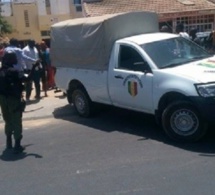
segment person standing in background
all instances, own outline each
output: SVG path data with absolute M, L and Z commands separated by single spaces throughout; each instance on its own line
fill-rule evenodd
M 31 40 L 28 41 L 28 45 L 27 46 L 23 48 L 23 55 L 25 55 L 29 57 L 29 58 L 33 58 L 36 61 L 40 60 L 39 59 L 39 54 L 37 48 L 35 46 L 35 41 L 31 39 Z M 40 71 L 40 67 L 37 67 L 33 73 L 32 75 L 32 79 L 34 83 L 36 94 L 35 98 L 38 100 L 40 99 L 40 76 L 41 78 Z M 30 98 L 32 90 L 32 81 L 30 81 L 26 83 L 26 100 L 28 101 Z M 24 58 L 25 68 L 26 73 L 30 73 L 32 69 L 33 64 L 32 61 L 25 59 Z
M 45 43 L 45 42 L 41 45 L 43 45 L 43 52 L 45 52 L 46 59 L 47 65 L 47 73 L 48 85 L 48 89 L 52 89 L 56 88 L 55 79 L 56 69 L 57 68 L 53 66 L 50 59 L 50 48 L 48 48 L 48 47 Z
M 163 25 L 160 30 L 160 32 L 172 33 L 170 28 L 166 25 Z
M 5 48 L 3 43 L 0 43 L 0 62 L 2 62 L 2 56 L 3 58 Z M 0 67 L 1 67 L 1 66 L 0 65 Z
M 42 82 L 42 88 L 44 92 L 45 97 L 49 96 L 47 95 L 48 85 L 48 69 L 50 65 L 49 50 L 49 49 L 44 41 L 43 41 L 38 45 L 38 49 L 41 62 L 42 66 L 41 78 Z
M 179 23 L 178 25 L 177 23 L 176 29 L 176 33 L 180 35 L 182 37 L 187 38 L 185 39 L 190 39 L 190 38 L 187 32 L 184 31 L 184 24 L 183 23 Z
M 19 71 L 24 73 L 25 65 L 24 61 L 27 61 L 32 64 L 37 62 L 38 59 L 33 58 L 30 56 L 25 55 L 22 50 L 22 49 L 18 47 L 18 40 L 14 38 L 11 38 L 9 42 L 9 45 L 4 49 L 4 53 L 7 53 L 9 51 L 15 52 L 17 57 L 17 64 L 13 66 Z
M 201 41 L 197 36 L 197 32 L 198 32 L 196 28 L 192 28 L 190 31 L 189 36 L 190 34 L 190 38 L 191 40 L 199 45 L 201 45 Z

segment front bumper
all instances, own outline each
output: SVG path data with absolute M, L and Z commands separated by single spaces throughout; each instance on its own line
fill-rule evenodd
M 211 122 L 215 122 L 215 98 L 211 98 L 195 97 L 191 97 L 191 101 L 192 101 L 199 111 L 201 115 L 206 121 Z

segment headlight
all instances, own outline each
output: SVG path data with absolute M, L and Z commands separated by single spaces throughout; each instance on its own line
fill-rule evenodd
M 208 84 L 198 84 L 194 85 L 196 86 L 196 89 L 199 95 L 203 97 L 215 97 L 215 83 L 210 83 Z

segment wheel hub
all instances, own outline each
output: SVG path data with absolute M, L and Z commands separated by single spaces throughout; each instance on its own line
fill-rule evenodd
M 190 110 L 185 109 L 181 109 L 174 112 L 171 118 L 171 126 L 174 131 L 178 134 L 183 135 L 190 135 L 198 129 L 199 123 L 198 118 L 195 113 Z
M 75 101 L 76 101 L 75 103 L 76 105 L 76 109 L 77 107 L 78 111 L 83 112 L 85 108 L 85 104 L 84 99 L 80 96 L 78 96 Z
M 176 115 L 175 122 L 177 127 L 183 131 L 187 131 L 192 128 L 192 127 L 194 124 L 194 122 L 190 116 L 178 115 L 177 117 Z

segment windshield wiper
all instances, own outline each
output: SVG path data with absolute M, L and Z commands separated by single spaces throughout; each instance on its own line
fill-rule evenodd
M 194 60 L 195 60 L 207 58 L 209 56 L 196 56 L 191 59 Z
M 181 62 L 179 63 L 172 63 L 168 64 L 163 67 L 162 67 L 159 69 L 170 68 L 175 67 L 179 65 L 183 65 L 183 63 Z
M 202 56 L 196 56 L 191 59 L 188 60 L 188 62 L 190 62 L 203 59 L 206 58 L 212 57 L 213 55 L 204 56 L 206 55 Z
M 179 65 L 184 65 L 188 63 L 192 62 L 206 58 L 208 58 L 214 56 L 213 54 L 206 56 L 204 55 L 200 56 L 196 56 L 191 59 L 187 59 L 186 61 L 175 63 L 171 63 L 164 66 L 159 69 L 161 69 L 175 67 Z

